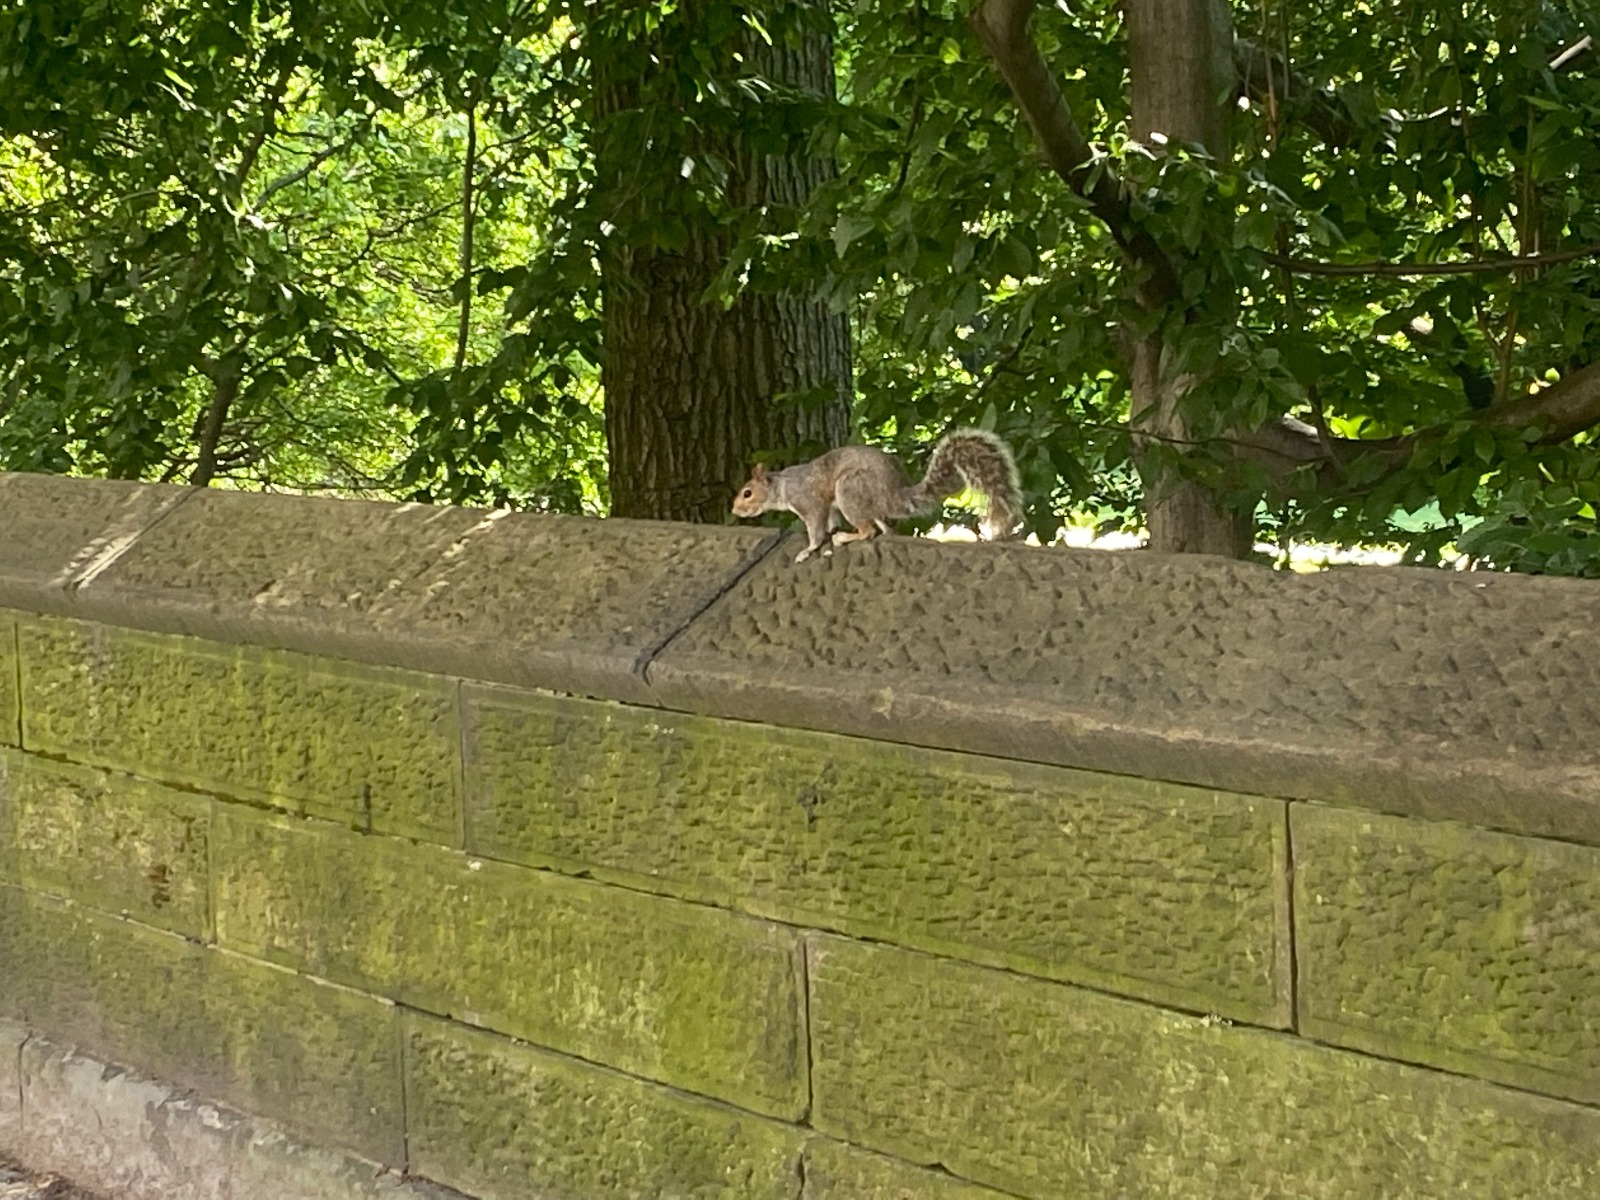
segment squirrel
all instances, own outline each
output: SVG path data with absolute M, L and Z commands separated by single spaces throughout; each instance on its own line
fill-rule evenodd
M 1007 538 L 1021 515 L 1022 497 L 1014 458 L 1007 444 L 991 432 L 961 428 L 945 435 L 936 445 L 922 481 L 910 485 L 896 459 L 878 448 L 856 445 L 837 448 L 807 462 L 773 472 L 758 463 L 733 501 L 732 512 L 743 519 L 779 509 L 793 512 L 804 521 L 809 543 L 794 559 L 799 564 L 821 549 L 825 556 L 834 547 L 892 532 L 890 522 L 930 509 L 939 501 L 967 487 L 983 494 L 987 504 L 982 536 L 991 541 Z M 853 527 L 854 532 L 840 531 L 841 519 Z

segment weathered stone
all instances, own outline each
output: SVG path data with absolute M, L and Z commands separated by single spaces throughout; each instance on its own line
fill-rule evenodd
M 562 690 L 647 699 L 638 666 L 775 541 L 762 530 L 390 505 L 206 490 L 146 533 L 78 598 L 83 615 L 149 628 Z
M 211 801 L 117 773 L 50 761 L 16 751 L 0 751 L 0 872 L 45 891 L 77 899 L 98 908 L 203 939 L 210 936 L 207 848 Z
M 1284 804 L 1069 770 L 484 687 L 469 687 L 465 697 L 468 848 L 495 857 L 611 877 L 628 884 L 800 924 L 832 928 L 1261 1023 L 1290 1023 Z
M 0 1022 L 0 1047 L 26 1041 L 11 1099 L 26 1089 L 26 1122 L 16 1143 L 0 1142 L 32 1168 L 55 1172 L 114 1200 L 451 1200 L 460 1194 L 377 1167 L 372 1162 L 296 1140 L 270 1124 L 221 1108 L 208 1101 L 25 1032 L 20 1026 Z M 8 1096 L 0 1094 L 0 1112 Z
M 20 713 L 18 697 L 18 663 L 14 614 L 0 608 L 0 746 L 20 745 Z
M 361 827 L 457 844 L 459 756 L 456 685 L 451 679 L 180 637 L 131 632 L 94 624 L 48 618 L 20 622 L 24 738 L 28 750 L 62 755 L 209 791 L 324 815 Z
M 74 479 L 58 476 L 0 472 L 0 526 L 4 531 L 0 546 L 0 605 L 32 611 L 62 611 L 71 606 L 76 588 L 103 570 L 132 544 L 140 532 L 191 494 L 186 488 L 120 481 Z
M 916 1166 L 817 1136 L 807 1143 L 804 1158 L 804 1188 L 799 1200 L 1006 1200 L 1005 1194 L 957 1179 L 945 1173 Z
M 219 811 L 213 842 L 216 925 L 221 944 L 520 1038 L 780 1117 L 797 1118 L 805 1108 L 801 949 L 793 931 L 721 911 L 395 840 L 361 836 L 333 827 L 230 808 Z
M 795 566 L 781 550 L 765 558 L 652 662 L 646 676 L 665 707 L 1293 798 L 1320 799 L 1600 843 L 1600 626 L 1593 582 L 1380 568 L 1302 576 L 1214 558 L 937 543 L 897 537 L 849 546 L 825 560 Z
M 1294 813 L 1297 950 L 1301 1031 L 1314 1037 L 1545 1092 L 1600 1104 L 1600 852 L 1592 848 L 1486 832 L 1450 823 L 1419 821 L 1299 804 Z
M 405 1021 L 409 1147 L 414 1171 L 488 1200 L 524 1200 L 532 1196 L 589 1200 L 631 1200 L 648 1197 L 706 1200 L 794 1200 L 800 1187 L 802 1131 L 573 1060 L 539 1051 L 460 1026 L 409 1013 Z
M 276 1120 L 322 1143 L 345 1147 L 381 1163 L 404 1162 L 399 1045 L 394 1006 L 167 934 L 8 886 L 0 886 L 0 1013 L 58 1040 L 77 1043 L 92 1053 Z
M 21 1143 L 22 1129 L 22 1099 L 21 1052 L 28 1035 L 27 1030 L 14 1023 L 0 1021 L 0 1152 L 16 1153 Z
M 1590 1197 L 1600 1193 L 1600 1110 L 1317 1045 L 1283 1034 L 1229 1026 L 1053 983 L 820 935 L 813 940 L 809 974 L 814 1126 L 825 1133 L 1039 1200 L 1085 1196 L 1191 1197 L 1202 1196 L 1387 1197 Z

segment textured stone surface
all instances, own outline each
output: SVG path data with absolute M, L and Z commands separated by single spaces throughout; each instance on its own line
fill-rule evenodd
M 119 481 L 94 481 L 53 476 L 0 472 L 0 591 L 0 605 L 32 611 L 59 611 L 72 603 L 75 586 L 106 567 L 133 542 L 138 533 L 191 494 L 186 488 Z
M 364 837 L 327 826 L 232 810 L 219 813 L 213 848 L 218 937 L 222 944 L 527 1040 L 778 1116 L 798 1117 L 805 1107 L 801 950 L 792 931 L 725 912 L 395 840 Z
M 1312 806 L 1296 806 L 1294 817 L 1297 943 L 1301 1029 L 1310 1036 L 1600 1104 L 1600 851 L 1587 847 L 1485 832 L 1449 823 L 1425 822 Z
M 472 851 L 543 866 L 609 875 L 629 884 L 781 919 L 917 946 L 1261 1023 L 1289 1024 L 1289 980 L 1283 803 L 985 758 L 493 688 L 467 689 L 467 834 Z
M 631 1200 L 641 1197 L 681 1200 L 794 1200 L 800 1188 L 801 1131 L 563 1057 L 545 1053 L 455 1025 L 408 1013 L 405 1022 L 409 1146 L 415 1171 L 489 1200 L 525 1200 L 534 1196 L 562 1200 Z
M 800 1200 L 1005 1200 L 1005 1193 L 957 1179 L 945 1173 L 920 1167 L 820 1137 L 807 1143 L 804 1159 L 805 1183 Z
M 21 1051 L 28 1035 L 26 1030 L 15 1023 L 0 1021 L 0 1151 L 15 1153 L 19 1147 L 22 1128 L 22 1098 Z
M 1312 1044 L 1282 1034 L 1231 1027 L 1061 985 L 817 935 L 810 965 L 814 1124 L 824 1132 L 1039 1200 L 1088 1196 L 1171 1197 L 1370 1197 L 1578 1198 L 1600 1194 L 1600 1110 Z
M 85 613 L 123 623 L 557 689 L 641 699 L 647 695 L 635 671 L 640 661 L 716 596 L 733 574 L 774 543 L 762 530 L 543 516 L 210 491 L 197 496 L 145 535 L 79 598 Z
M 456 685 L 451 679 L 180 637 L 131 632 L 92 623 L 47 618 L 20 623 L 25 747 L 212 791 L 325 815 L 360 827 L 408 834 L 453 844 L 458 842 L 458 744 Z
M 16 629 L 13 613 L 0 608 L 0 746 L 20 744 L 20 711 L 18 705 L 18 661 L 16 653 Z
M 207 860 L 210 800 L 119 774 L 46 760 L 16 751 L 0 751 L 0 871 L 38 888 L 198 938 L 210 936 Z
M 1304 576 L 1198 556 L 1163 556 L 879 539 L 798 567 L 779 552 L 767 557 L 650 665 L 651 688 L 666 706 L 1295 798 L 1327 799 L 1590 841 L 1600 840 L 1600 624 L 1592 618 L 1598 592 L 1594 582 L 1376 568 Z
M 460 1195 L 427 1182 L 405 1179 L 366 1160 L 309 1145 L 266 1123 L 222 1108 L 147 1077 L 120 1069 L 35 1035 L 28 1037 L 12 1098 L 25 1086 L 27 1121 L 12 1146 L 17 1157 L 32 1166 L 52 1170 L 91 1187 L 114 1200 L 449 1200 Z M 0 1048 L 27 1035 L 21 1026 L 0 1022 Z
M 392 1005 L 72 905 L 0 885 L 0 1013 L 48 1035 L 252 1112 L 268 1116 L 320 1142 L 345 1147 L 381 1163 L 404 1162 L 399 1044 Z

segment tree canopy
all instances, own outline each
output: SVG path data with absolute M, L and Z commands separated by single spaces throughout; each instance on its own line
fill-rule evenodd
M 1402 543 L 1418 563 L 1453 548 L 1483 566 L 1600 575 L 1600 58 L 1593 5 L 1575 0 L 1382 0 L 1342 7 L 1190 0 L 884 0 L 878 3 L 688 0 L 660 5 L 545 0 L 150 2 L 16 0 L 0 21 L 0 467 L 602 512 L 611 505 L 602 368 L 628 297 L 662 286 L 662 263 L 695 260 L 675 286 L 709 311 L 843 314 L 849 358 L 767 379 L 761 405 L 806 414 L 852 390 L 850 432 L 912 458 L 952 424 L 980 424 L 1013 442 L 1029 499 L 1028 530 L 1049 540 L 1067 520 L 1138 529 L 1163 488 L 1186 487 L 1258 542 Z M 748 425 L 733 451 L 794 457 L 844 429 L 834 418 Z M 794 69 L 818 45 L 832 54 L 834 87 Z M 622 364 L 655 363 L 670 337 L 631 341 Z M 805 187 L 752 186 L 786 162 L 802 165 Z M 662 428 L 694 415 L 696 365 Z M 755 361 L 735 381 L 774 374 Z

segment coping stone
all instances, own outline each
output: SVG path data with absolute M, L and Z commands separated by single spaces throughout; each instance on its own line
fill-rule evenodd
M 1298 575 L 1220 558 L 881 538 L 840 549 L 831 558 L 794 565 L 783 552 L 768 555 L 650 664 L 646 677 L 663 707 L 1296 799 L 1317 799 L 1600 844 L 1600 624 L 1593 615 L 1600 595 L 1592 581 L 1379 567 Z

